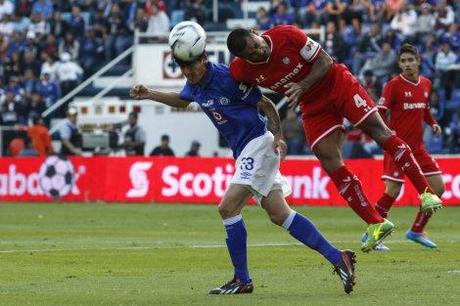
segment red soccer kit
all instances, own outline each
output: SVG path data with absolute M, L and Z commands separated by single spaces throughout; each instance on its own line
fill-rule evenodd
M 304 93 L 300 100 L 304 130 L 311 148 L 315 146 L 320 140 L 339 128 L 344 130 L 343 121 L 343 116 L 356 126 L 377 109 L 374 102 L 368 95 L 366 91 L 344 65 L 334 62 L 329 72 L 319 81 Z M 287 89 L 283 86 L 290 82 L 300 82 L 308 75 L 321 50 L 321 46 L 296 27 L 287 25 L 275 27 L 265 32 L 262 36 L 271 48 L 271 55 L 265 62 L 253 63 L 237 57 L 231 62 L 230 71 L 235 79 L 241 82 L 256 84 L 273 90 L 283 95 Z
M 382 97 L 379 102 L 379 107 L 390 111 L 390 118 L 389 127 L 396 132 L 396 135 L 407 143 L 411 147 L 413 154 L 425 176 L 440 174 L 441 172 L 439 167 L 435 160 L 429 155 L 423 143 L 423 126 L 425 122 L 431 126 L 436 123 L 430 111 L 429 96 L 432 88 L 432 84 L 430 80 L 420 75 L 417 84 L 403 77 L 403 75 L 399 75 L 390 80 L 385 86 L 383 92 Z M 404 174 L 400 167 L 395 164 L 391 156 L 385 152 L 384 157 L 384 174 L 381 178 L 400 182 L 404 182 Z

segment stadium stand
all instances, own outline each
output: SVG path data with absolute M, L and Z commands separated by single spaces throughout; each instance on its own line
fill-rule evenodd
M 248 1 L 238 0 L 218 0 L 218 14 L 216 19 L 213 0 L 138 0 L 74 0 L 0 0 L 0 125 L 14 126 L 27 124 L 37 112 L 37 105 L 42 99 L 48 107 L 123 51 L 133 44 L 134 30 L 145 31 L 151 26 L 156 27 L 159 13 L 166 15 L 161 19 L 169 24 L 169 29 L 182 20 L 197 20 L 207 31 L 222 31 L 241 24 L 254 24 L 256 29 L 263 30 L 279 24 L 294 24 L 302 28 L 326 27 L 326 38 L 321 43 L 332 56 L 348 65 L 355 75 L 363 79 L 367 70 L 372 70 L 378 82 L 383 85 L 397 70 L 394 53 L 405 41 L 417 45 L 422 56 L 422 73 L 432 79 L 439 100 L 436 112 L 444 131 L 443 139 L 429 140 L 428 145 L 431 152 L 447 153 L 460 151 L 459 143 L 456 139 L 458 114 L 460 109 L 460 0 L 401 0 L 397 1 L 381 0 L 333 0 Z M 129 59 L 107 71 L 107 76 L 120 76 L 130 68 Z M 70 75 L 59 76 L 59 66 L 71 65 Z M 93 95 L 98 91 L 90 84 L 79 95 Z M 115 89 L 110 92 L 126 98 L 126 90 Z M 63 108 L 53 113 L 52 117 L 63 116 Z M 250 19 L 245 21 L 245 14 Z

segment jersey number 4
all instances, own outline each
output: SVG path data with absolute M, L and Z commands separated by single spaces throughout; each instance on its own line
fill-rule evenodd
M 364 108 L 366 112 L 370 110 L 370 108 L 367 104 L 366 100 L 362 98 L 359 94 L 355 94 L 353 97 L 355 104 L 357 108 L 363 107 Z

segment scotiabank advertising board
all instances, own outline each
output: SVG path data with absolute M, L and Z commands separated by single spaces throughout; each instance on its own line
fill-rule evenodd
M 36 158 L 0 158 L 0 201 L 56 201 L 60 202 L 81 201 L 132 202 L 159 203 L 192 203 L 217 204 L 224 193 L 234 171 L 234 160 L 225 158 L 104 157 L 93 157 L 89 158 L 77 157 L 65 160 L 52 156 L 46 159 Z M 282 163 L 281 172 L 289 179 L 293 191 L 287 202 L 293 205 L 340 206 L 346 205 L 330 179 L 322 169 L 317 160 L 287 160 Z M 384 166 L 381 160 L 350 160 L 345 163 L 361 180 L 364 189 L 370 200 L 375 202 L 384 190 L 384 185 L 380 178 Z M 460 205 L 460 158 L 436 158 L 443 172 L 443 177 L 446 187 L 443 199 L 446 205 Z M 398 200 L 398 205 L 419 205 L 418 197 L 413 187 L 407 182 Z

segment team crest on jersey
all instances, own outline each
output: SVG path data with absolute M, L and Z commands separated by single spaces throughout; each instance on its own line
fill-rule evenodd
M 231 102 L 230 101 L 229 99 L 225 97 L 221 97 L 219 100 L 219 103 L 222 105 L 227 105 Z
M 263 82 L 266 78 L 262 75 L 260 75 L 260 76 L 256 78 L 257 83 L 259 83 L 259 84 Z
M 290 62 L 290 60 L 287 56 L 283 58 L 282 61 L 284 64 L 288 65 Z
M 427 91 L 424 91 L 424 94 L 425 98 L 428 98 L 429 95 Z
M 378 105 L 384 105 L 385 103 L 385 99 L 386 98 L 382 97 L 378 100 Z
M 412 92 L 410 91 L 406 91 L 404 92 L 406 99 L 408 97 L 412 97 Z

